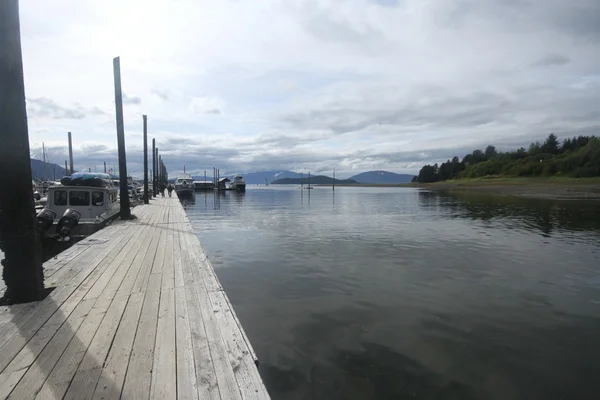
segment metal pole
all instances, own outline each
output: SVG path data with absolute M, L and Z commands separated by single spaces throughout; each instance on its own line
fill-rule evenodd
M 65 160 L 65 176 L 68 176 L 69 174 L 68 166 L 67 164 L 67 160 Z
M 107 173 L 106 163 L 104 160 L 104 173 Z
M 332 187 L 334 192 L 335 190 L 335 168 L 333 171 L 333 179 L 332 183 L 333 181 L 333 185 Z
M 3 269 L 3 278 L 6 284 L 4 299 L 9 304 L 41 300 L 44 292 L 44 281 L 40 243 L 37 232 L 34 211 L 33 187 L 31 183 L 32 177 L 24 85 L 20 32 L 18 0 L 4 0 L 0 7 L 0 119 L 1 133 L 0 159 L 1 183 L 3 188 L 0 192 L 0 249 L 4 252 Z
M 74 171 L 73 160 L 72 141 L 72 139 L 71 132 L 68 132 L 68 140 L 69 156 L 70 170 L 69 175 L 72 175 Z
M 149 205 L 149 199 L 148 195 L 149 191 L 148 182 L 148 170 L 147 137 L 147 116 L 143 114 L 143 136 L 144 144 L 143 142 L 144 154 L 144 203 Z
M 131 219 L 131 215 L 129 197 L 127 175 L 125 143 L 124 132 L 123 109 L 121 81 L 120 66 L 120 58 L 116 56 L 113 60 L 114 84 L 115 94 L 116 120 L 118 147 L 119 174 L 120 180 L 120 216 L 122 220 Z
M 153 149 L 152 158 L 152 166 L 153 164 L 152 171 L 153 192 L 153 197 L 156 197 L 157 186 L 156 183 L 156 151 L 155 140 L 153 137 L 152 144 Z

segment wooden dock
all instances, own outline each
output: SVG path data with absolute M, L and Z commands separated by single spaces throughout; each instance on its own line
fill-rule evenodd
M 78 243 L 45 264 L 46 287 L 56 288 L 43 301 L 0 308 L 0 399 L 252 399 L 269 399 L 258 371 L 256 356 L 176 196 L 153 199 L 149 205 L 142 205 L 133 209 L 136 220 L 116 223 Z

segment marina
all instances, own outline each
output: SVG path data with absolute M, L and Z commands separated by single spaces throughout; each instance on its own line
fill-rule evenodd
M 131 210 L 135 219 L 117 222 L 86 238 L 44 264 L 46 287 L 53 290 L 43 301 L 0 307 L 0 398 L 45 399 L 126 398 L 189 399 L 269 399 L 268 394 L 259 374 L 257 357 L 218 279 L 177 198 L 161 197 Z

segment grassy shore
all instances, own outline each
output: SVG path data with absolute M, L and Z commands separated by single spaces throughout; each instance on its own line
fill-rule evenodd
M 425 189 L 453 192 L 476 192 L 492 194 L 535 198 L 600 200 L 600 177 L 588 178 L 555 177 L 541 178 L 506 177 L 489 177 L 485 178 L 463 179 L 424 184 L 420 183 L 394 184 L 351 184 L 335 185 L 341 187 L 413 187 Z M 332 186 L 330 185 L 317 185 L 321 186 Z
M 453 180 L 428 184 L 416 184 L 417 187 L 443 191 L 460 191 L 479 192 L 500 195 L 504 195 L 537 198 L 562 199 L 591 199 L 600 200 L 600 177 L 588 178 L 555 177 L 541 178 L 498 177 L 491 178 L 482 178 Z

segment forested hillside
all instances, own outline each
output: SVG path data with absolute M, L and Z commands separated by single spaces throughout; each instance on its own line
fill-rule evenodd
M 497 152 L 495 147 L 491 145 L 484 150 L 476 150 L 460 159 L 456 157 L 441 164 L 425 165 L 420 171 L 418 176 L 414 178 L 413 182 L 429 183 L 457 178 L 474 178 L 490 176 L 510 176 L 535 177 L 542 176 L 547 177 L 555 175 L 577 177 L 589 177 L 600 176 L 600 138 L 593 136 L 581 136 L 564 139 L 561 143 L 555 134 L 550 134 L 544 143 L 532 143 L 528 149 L 520 148 L 515 151 L 505 152 Z

